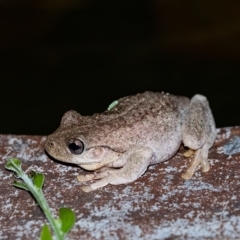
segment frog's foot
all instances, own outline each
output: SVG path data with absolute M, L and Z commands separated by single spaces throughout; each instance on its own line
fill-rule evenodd
M 182 154 L 186 157 L 190 157 L 194 155 L 195 151 L 191 149 L 188 149 L 187 151 Z
M 216 132 L 214 131 L 212 131 L 209 136 L 207 140 L 203 146 L 197 150 L 195 152 L 193 159 L 190 164 L 186 171 L 182 174 L 182 178 L 187 180 L 188 179 L 192 178 L 193 175 L 199 165 L 201 165 L 201 168 L 202 172 L 208 172 L 210 168 L 209 162 L 208 159 L 208 153 L 210 148 L 213 144 L 216 136 Z
M 101 173 L 97 175 L 99 176 L 96 177 L 100 178 L 101 176 L 101 179 L 87 186 L 85 186 L 81 187 L 82 190 L 86 192 L 89 192 L 105 186 L 109 184 L 115 185 L 133 182 L 134 181 L 138 178 L 139 178 L 138 174 L 133 173 L 130 177 L 128 174 L 130 172 L 126 173 L 126 169 L 122 168 L 123 169 L 117 169 L 115 173 L 110 174 L 104 177 L 103 175 L 105 174 Z M 145 168 L 142 174 L 144 173 L 146 169 Z
M 193 175 L 196 169 L 200 164 L 202 172 L 208 172 L 210 168 L 209 162 L 207 158 L 204 158 L 204 155 L 207 156 L 207 153 L 198 153 L 197 155 L 197 151 L 190 149 L 188 149 L 183 155 L 188 158 L 193 156 L 193 159 L 190 165 L 186 171 L 182 174 L 182 178 L 185 179 L 190 179 Z M 198 150 L 199 151 L 202 149 Z M 202 151 L 204 151 L 203 149 Z
M 109 168 L 105 167 L 107 168 L 103 168 L 96 172 L 88 174 L 80 175 L 77 176 L 77 180 L 80 182 L 84 182 L 94 180 L 101 179 L 109 175 L 114 173 L 115 172 L 119 170 L 117 169 Z
M 208 154 L 208 148 L 204 147 L 196 151 L 195 155 L 189 166 L 185 172 L 181 175 L 183 179 L 187 179 L 185 180 L 192 178 L 193 175 L 196 170 L 196 169 L 200 164 L 201 166 L 202 172 L 206 172 L 209 171 L 210 167 L 208 159 L 207 160 Z

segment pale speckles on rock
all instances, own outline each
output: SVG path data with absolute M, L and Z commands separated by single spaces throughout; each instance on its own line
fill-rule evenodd
M 49 159 L 43 163 L 33 156 L 45 156 L 43 146 L 45 138 L 38 136 L 0 136 L 1 147 L 0 152 L 2 161 L 0 171 L 1 180 L 0 185 L 0 210 L 1 214 L 0 221 L 1 226 L 0 233 L 1 239 L 39 239 L 40 227 L 47 221 L 42 213 L 27 191 L 14 188 L 12 184 L 15 179 L 10 172 L 3 169 L 7 158 L 16 156 L 17 152 L 12 151 L 8 157 L 3 158 L 12 147 L 9 142 L 10 137 L 23 143 L 26 153 L 31 149 L 31 161 L 21 158 L 27 155 L 22 152 L 20 158 L 23 162 L 23 168 L 27 171 L 33 169 L 42 171 L 46 178 L 43 190 L 51 208 L 56 214 L 58 209 L 64 206 L 69 207 L 76 212 L 77 222 L 73 229 L 68 235 L 69 239 L 92 239 L 137 239 L 141 240 L 168 239 L 238 239 L 240 234 L 239 183 L 240 179 L 239 170 L 240 156 L 237 152 L 229 162 L 225 154 L 216 152 L 217 148 L 223 147 L 233 136 L 239 136 L 239 128 L 229 128 L 230 138 L 225 138 L 221 136 L 227 137 L 225 129 L 219 129 L 219 134 L 221 141 L 216 142 L 209 154 L 211 170 L 207 173 L 198 172 L 198 177 L 194 176 L 191 180 L 185 181 L 181 179 L 181 169 L 187 166 L 190 160 L 182 156 L 185 149 L 181 148 L 179 153 L 169 161 L 156 165 L 150 166 L 146 174 L 133 183 L 127 185 L 109 186 L 91 193 L 85 193 L 80 190 L 81 184 L 74 177 L 82 171 L 79 167 L 62 164 Z

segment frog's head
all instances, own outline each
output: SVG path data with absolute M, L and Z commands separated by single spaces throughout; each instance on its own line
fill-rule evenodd
M 74 111 L 68 111 L 63 117 L 60 126 L 53 134 L 49 135 L 45 144 L 45 149 L 49 155 L 58 160 L 65 162 L 74 163 L 87 170 L 95 170 L 100 168 L 104 166 L 117 160 L 122 153 L 110 148 L 109 146 L 102 146 L 98 144 L 94 145 L 88 141 L 90 140 L 85 138 L 80 129 L 81 125 L 81 122 L 86 122 L 86 119 L 78 113 Z

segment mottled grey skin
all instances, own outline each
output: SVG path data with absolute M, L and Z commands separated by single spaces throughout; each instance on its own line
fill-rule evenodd
M 185 180 L 191 178 L 200 163 L 204 172 L 209 171 L 208 152 L 216 139 L 216 130 L 214 120 L 206 98 L 201 95 L 196 95 L 190 100 L 185 97 L 161 93 L 145 92 L 145 93 L 129 96 L 119 99 L 116 105 L 103 113 L 90 116 L 82 116 L 74 111 L 69 111 L 63 115 L 60 127 L 53 134 L 49 135 L 45 147 L 46 151 L 53 157 L 59 160 L 76 164 L 84 169 L 96 172 L 78 176 L 78 181 L 87 181 L 95 179 L 101 179 L 96 182 L 82 188 L 82 190 L 88 192 L 104 186 L 108 184 L 119 184 L 132 182 L 139 178 L 146 170 L 149 165 L 159 163 L 170 159 L 178 150 L 182 143 L 191 149 L 196 150 L 194 158 L 189 167 L 182 176 Z M 68 147 L 69 139 L 78 139 L 85 145 L 82 154 L 72 154 Z

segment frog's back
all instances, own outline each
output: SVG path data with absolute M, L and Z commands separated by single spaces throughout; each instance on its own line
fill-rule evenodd
M 87 120 L 81 121 L 81 126 L 99 124 L 110 123 L 108 122 L 114 121 L 119 118 L 125 118 L 130 119 L 131 116 L 133 120 L 137 116 L 141 116 L 143 120 L 146 117 L 151 116 L 161 118 L 167 115 L 166 113 L 176 112 L 182 109 L 186 108 L 189 102 L 188 98 L 181 96 L 177 96 L 166 93 L 163 93 L 146 91 L 146 92 L 128 96 L 119 99 L 110 104 L 107 110 L 102 113 L 97 113 L 92 116 L 83 116 Z
M 188 98 L 161 93 L 147 92 L 131 96 L 120 98 L 112 108 L 99 115 L 98 123 L 91 127 L 92 131 L 87 132 L 92 136 L 88 136 L 94 141 L 93 145 L 99 144 L 95 141 L 99 141 L 103 145 L 111 146 L 114 149 L 121 151 L 125 151 L 130 147 L 136 145 L 150 146 L 155 149 L 161 148 L 163 144 L 166 145 L 175 138 L 178 140 L 174 141 L 179 145 L 179 141 L 181 141 L 181 115 L 183 110 L 185 109 L 189 102 Z M 100 136 L 99 139 L 93 136 Z
M 153 114 L 159 110 L 163 113 L 166 112 L 177 111 L 185 108 L 189 104 L 189 99 L 185 97 L 172 95 L 167 93 L 163 93 L 146 91 L 147 92 L 136 94 L 137 95 L 128 96 L 121 98 L 117 101 L 114 101 L 112 108 L 104 112 L 102 115 L 108 115 L 108 120 L 112 119 L 110 116 L 114 117 L 118 117 L 123 116 L 130 113 L 137 112 L 141 113 L 142 111 L 145 115 L 149 114 Z

